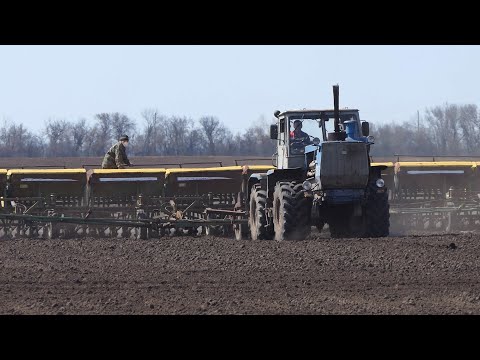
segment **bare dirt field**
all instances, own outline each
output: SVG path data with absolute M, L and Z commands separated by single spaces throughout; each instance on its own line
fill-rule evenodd
M 153 240 L 74 239 L 70 240 L 6 240 L 0 242 L 0 314 L 480 314 L 480 235 L 470 234 L 452 235 L 424 235 L 375 239 L 332 239 L 318 235 L 301 242 L 246 241 L 209 237 L 175 237 Z
M 86 239 L 56 240 L 20 239 L 0 241 L 0 314 L 480 314 L 480 234 L 414 235 L 376 239 L 328 239 L 328 232 L 299 242 L 245 241 L 211 237 L 175 237 L 152 240 L 104 239 Z M 102 158 L 63 158 L 53 159 L 3 158 L 0 162 L 0 169 L 36 165 L 78 167 L 87 164 L 100 164 Z M 132 157 L 134 164 L 146 164 L 221 161 L 223 166 L 233 165 L 236 157 Z

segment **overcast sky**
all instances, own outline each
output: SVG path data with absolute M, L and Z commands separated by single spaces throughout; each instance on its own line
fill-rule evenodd
M 274 111 L 301 108 L 329 108 L 333 106 L 332 85 L 338 83 L 340 87 L 340 107 L 360 108 L 362 119 L 375 123 L 414 120 L 417 110 L 444 103 L 474 103 L 480 106 L 480 46 L 223 46 L 0 46 L 0 119 L 24 124 L 34 130 L 40 130 L 48 118 L 75 120 L 83 117 L 90 120 L 96 112 L 122 112 L 138 120 L 143 109 L 152 107 L 167 115 L 184 115 L 197 119 L 205 114 L 217 116 L 234 131 L 243 130 L 263 115 L 270 120 Z

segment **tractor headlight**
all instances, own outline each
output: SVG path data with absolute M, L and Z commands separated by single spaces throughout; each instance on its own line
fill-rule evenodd
M 379 188 L 383 188 L 385 184 L 384 180 L 382 179 L 377 179 L 376 182 L 376 186 Z
M 375 141 L 375 140 L 374 136 L 371 136 L 371 135 L 367 137 L 367 141 L 370 143 L 374 143 Z
M 312 141 L 314 145 L 318 146 L 320 143 L 320 139 L 317 137 L 315 137 Z
M 309 191 L 312 189 L 312 184 L 308 181 L 304 181 L 302 185 L 304 189 L 304 190 Z

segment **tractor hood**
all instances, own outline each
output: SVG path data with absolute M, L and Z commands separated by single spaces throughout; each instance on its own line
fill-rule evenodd
M 320 183 L 321 190 L 332 189 L 362 189 L 367 186 L 369 175 L 369 162 L 367 148 L 367 144 L 363 142 L 345 141 L 333 141 L 331 142 L 323 142 L 317 156 L 316 180 Z

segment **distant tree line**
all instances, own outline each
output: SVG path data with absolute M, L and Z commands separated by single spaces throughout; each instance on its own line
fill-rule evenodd
M 474 104 L 459 105 L 453 104 L 445 104 L 426 109 L 419 121 L 415 119 L 401 124 L 396 123 L 372 125 L 370 133 L 376 138 L 376 143 L 372 148 L 372 156 L 391 156 L 395 154 L 410 155 L 480 155 L 480 116 L 478 107 Z
M 98 113 L 89 121 L 82 119 L 76 121 L 58 120 L 48 120 L 39 135 L 34 133 L 21 124 L 6 122 L 0 125 L 0 157 L 45 157 L 103 156 L 108 148 L 123 134 L 129 134 L 130 140 L 129 154 L 146 156 L 211 155 L 271 156 L 275 151 L 275 142 L 269 139 L 269 123 L 264 117 L 251 124 L 244 132 L 235 134 L 220 120 L 213 116 L 206 116 L 196 120 L 183 116 L 167 116 L 154 109 L 147 109 L 142 112 L 140 121 L 136 121 L 123 113 Z M 478 107 L 473 104 L 462 105 L 446 104 L 426 109 L 419 122 L 389 123 L 379 124 L 372 121 L 370 133 L 375 137 L 376 143 L 372 149 L 372 156 L 391 156 L 395 154 L 420 155 L 480 155 L 480 116 Z
M 39 135 L 34 133 L 21 124 L 6 122 L 0 125 L 0 157 L 64 157 L 87 156 L 103 156 L 110 146 L 123 134 L 129 135 L 130 139 L 128 154 L 141 156 L 214 155 L 272 156 L 274 143 L 269 136 L 269 123 L 262 117 L 243 132 L 234 134 L 215 116 L 206 116 L 196 120 L 183 116 L 166 116 L 153 109 L 146 109 L 141 114 L 141 120 L 138 122 L 124 114 L 118 113 L 97 113 L 89 123 L 85 118 L 77 121 L 57 120 L 48 120 Z

